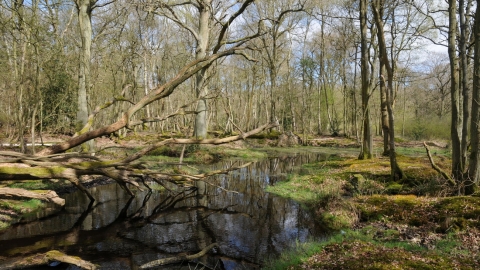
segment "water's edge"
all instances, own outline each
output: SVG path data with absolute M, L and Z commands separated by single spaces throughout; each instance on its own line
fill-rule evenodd
M 218 247 L 197 262 L 216 269 L 251 269 L 260 268 L 265 261 L 276 256 L 296 243 L 321 235 L 311 214 L 294 202 L 265 192 L 265 187 L 285 178 L 295 168 L 302 164 L 326 159 L 324 154 L 302 154 L 286 157 L 278 157 L 258 162 L 248 167 L 223 175 L 210 178 L 206 182 L 198 182 L 195 189 L 174 195 L 164 192 L 137 191 L 136 197 L 131 198 L 118 185 L 112 184 L 93 187 L 89 190 L 97 200 L 94 205 L 90 205 L 87 197 L 82 193 L 78 192 L 62 195 L 66 200 L 65 208 L 57 215 L 33 222 L 14 226 L 0 234 L 0 256 L 9 258 L 56 249 L 61 250 L 70 255 L 79 256 L 99 265 L 101 269 L 134 269 L 147 262 L 160 258 L 170 257 L 182 253 L 194 254 L 212 243 L 217 243 Z M 210 169 L 228 168 L 238 163 L 231 161 L 227 161 L 216 165 Z

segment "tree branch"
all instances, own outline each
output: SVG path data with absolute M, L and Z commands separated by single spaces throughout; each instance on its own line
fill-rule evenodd
M 425 141 L 423 144 L 425 148 L 431 165 L 433 169 L 442 175 L 444 179 L 448 181 L 448 183 L 452 186 L 456 186 L 456 184 L 454 180 L 444 171 L 434 163 L 433 159 L 430 153 L 430 151 Z
M 246 0 L 242 5 L 227 21 L 225 24 L 224 22 L 219 34 L 217 43 L 214 49 L 213 48 L 213 53 L 214 53 L 218 52 L 221 47 L 224 43 L 222 42 L 225 37 L 226 33 L 226 32 L 235 19 L 243 13 L 247 7 L 255 1 L 256 0 Z
M 170 264 L 183 261 L 187 261 L 199 258 L 203 256 L 210 250 L 219 245 L 217 243 L 213 243 L 206 247 L 204 249 L 197 253 L 192 255 L 180 255 L 180 256 L 161 259 L 155 260 L 140 266 L 140 269 L 145 269 L 155 267 L 162 265 Z

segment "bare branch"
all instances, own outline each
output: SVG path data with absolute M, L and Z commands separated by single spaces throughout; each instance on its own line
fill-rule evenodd
M 217 53 L 224 43 L 222 42 L 225 37 L 226 32 L 235 19 L 243 13 L 247 7 L 255 1 L 256 0 L 248 0 L 243 3 L 243 4 L 228 20 L 227 22 L 223 24 L 222 28 L 220 31 L 220 35 L 219 33 L 217 44 L 213 50 L 213 53 Z
M 180 20 L 173 7 L 177 6 L 181 6 L 185 5 L 190 4 L 194 5 L 196 8 L 200 8 L 197 5 L 190 1 L 179 4 L 168 5 L 161 2 L 160 7 L 162 9 L 167 9 L 170 14 L 164 13 L 166 12 L 161 12 L 151 11 L 152 13 L 157 15 L 164 16 L 177 24 L 192 34 L 198 43 L 199 37 L 198 33 L 193 29 Z
M 109 107 L 114 104 L 118 101 L 126 101 L 132 104 L 134 104 L 132 101 L 128 100 L 124 97 L 126 91 L 131 85 L 129 84 L 127 85 L 126 85 L 122 91 L 120 96 L 115 97 L 111 100 L 100 106 L 97 106 L 95 110 L 89 115 L 86 125 L 79 131 L 74 134 L 74 138 L 75 137 L 86 132 L 90 129 L 93 124 L 94 118 L 100 111 Z

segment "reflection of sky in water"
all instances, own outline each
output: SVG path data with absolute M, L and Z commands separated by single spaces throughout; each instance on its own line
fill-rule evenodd
M 77 225 L 82 209 L 77 206 L 79 202 L 88 203 L 84 195 L 79 193 L 65 195 L 67 204 L 62 214 L 33 223 L 17 226 L 0 235 L 0 245 L 7 247 L 2 253 L 19 246 L 24 250 L 32 249 L 36 241 L 50 241 L 49 248 L 66 249 L 70 255 L 87 256 L 97 263 L 115 264 L 119 254 L 132 260 L 134 264 L 146 263 L 148 258 L 138 253 L 152 254 L 156 256 L 167 257 L 180 252 L 195 253 L 210 243 L 217 242 L 219 246 L 217 253 L 221 256 L 225 269 L 250 269 L 252 265 L 259 265 L 271 255 L 277 255 L 285 249 L 294 245 L 296 241 L 306 241 L 315 229 L 313 217 L 295 203 L 264 192 L 264 188 L 279 175 L 285 175 L 292 172 L 293 168 L 305 162 L 325 158 L 318 155 L 304 156 L 300 155 L 293 158 L 284 157 L 262 161 L 225 175 L 220 175 L 206 180 L 211 184 L 204 187 L 206 196 L 179 201 L 174 207 L 150 217 L 157 206 L 167 198 L 166 194 L 153 193 L 150 199 L 143 205 L 146 191 L 137 191 L 137 196 L 127 203 L 130 198 L 118 185 L 99 186 L 91 190 L 98 202 Z M 226 169 L 240 163 L 227 161 L 221 164 L 213 165 L 211 169 Z M 56 239 L 76 239 L 67 246 L 61 241 L 51 241 L 52 237 Z M 46 236 L 29 240 L 30 235 L 52 234 L 57 232 L 57 236 Z M 15 243 L 15 239 L 25 238 L 22 244 Z M 214 262 L 221 257 L 212 256 L 209 262 Z M 128 219 L 138 211 L 137 219 Z M 223 189 L 235 191 L 240 193 L 227 192 Z M 13 240 L 1 242 L 1 238 Z M 241 265 L 248 262 L 248 267 Z

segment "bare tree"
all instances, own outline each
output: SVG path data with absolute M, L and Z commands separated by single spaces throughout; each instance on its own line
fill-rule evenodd
M 369 52 L 369 47 L 367 43 L 367 8 L 368 10 L 367 0 L 360 0 L 360 16 L 359 14 L 360 21 L 361 43 L 360 48 L 361 52 L 361 56 L 360 60 L 361 64 L 361 71 L 362 115 L 363 128 L 362 145 L 361 151 L 359 157 L 361 159 L 371 159 L 373 156 L 373 138 L 371 130 L 370 117 L 369 103 L 370 95 L 370 83 Z
M 169 96 L 183 83 L 222 58 L 232 55 L 240 55 L 249 59 L 246 43 L 259 36 L 259 32 L 231 41 L 226 40 L 226 34 L 235 19 L 241 15 L 252 2 L 247 0 L 237 11 L 229 15 L 217 34 L 212 53 L 201 58 L 193 60 L 180 69 L 174 77 L 153 89 L 146 95 L 135 102 L 125 99 L 123 95 L 130 85 L 127 85 L 121 95 L 115 97 L 110 101 L 98 106 L 89 116 L 87 123 L 82 129 L 84 131 L 66 141 L 45 149 L 33 156 L 29 156 L 8 152 L 1 153 L 4 158 L 0 167 L 0 180 L 23 179 L 41 179 L 58 178 L 67 179 L 84 191 L 93 199 L 82 185 L 78 178 L 82 175 L 104 175 L 114 179 L 128 192 L 133 195 L 126 184 L 138 186 L 134 178 L 141 179 L 147 175 L 171 179 L 194 181 L 209 176 L 205 174 L 194 176 L 187 175 L 174 177 L 157 172 L 142 169 L 139 164 L 131 163 L 146 153 L 166 144 L 219 144 L 242 139 L 268 128 L 276 127 L 275 123 L 268 124 L 238 135 L 220 139 L 167 139 L 145 147 L 134 154 L 121 160 L 105 162 L 91 156 L 76 155 L 76 157 L 85 162 L 70 162 L 71 155 L 67 154 L 58 155 L 89 140 L 115 132 L 123 128 L 131 128 L 149 122 L 161 122 L 167 119 L 189 113 L 186 109 L 190 104 L 179 106 L 177 112 L 159 117 L 136 120 L 132 117 L 146 106 Z M 110 124 L 91 129 L 96 116 L 104 110 L 117 102 L 127 102 L 131 104 L 122 114 L 119 120 Z M 15 166 L 21 166 L 23 170 L 18 170 Z M 23 163 L 20 165 L 15 165 L 11 163 Z M 225 43 L 231 46 L 224 47 Z

